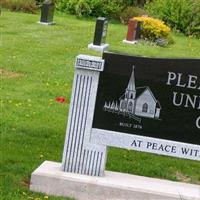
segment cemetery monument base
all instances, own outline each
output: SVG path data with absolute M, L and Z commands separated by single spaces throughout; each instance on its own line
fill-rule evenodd
M 138 41 L 137 40 L 129 41 L 125 39 L 124 38 L 123 43 L 128 44 L 129 44 L 133 45 L 138 43 Z
M 72 197 L 78 200 L 146 200 L 144 199 L 153 200 L 178 200 L 182 199 L 187 200 L 200 200 L 200 185 L 195 185 L 164 180 L 139 176 L 131 175 L 123 173 L 105 171 L 105 177 L 97 177 L 63 172 L 61 169 L 61 164 L 55 162 L 45 161 L 42 165 L 33 172 L 31 178 L 31 183 L 30 188 L 32 191 L 45 193 L 49 195 L 63 196 Z
M 92 43 L 88 45 L 88 49 L 102 52 L 105 51 L 107 51 L 109 46 L 109 44 L 95 45 Z
M 38 23 L 42 25 L 55 25 L 55 22 L 43 22 L 39 21 Z

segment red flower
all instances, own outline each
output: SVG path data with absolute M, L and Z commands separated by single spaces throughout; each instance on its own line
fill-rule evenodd
M 60 103 L 66 103 L 66 99 L 63 97 L 56 97 L 55 100 Z

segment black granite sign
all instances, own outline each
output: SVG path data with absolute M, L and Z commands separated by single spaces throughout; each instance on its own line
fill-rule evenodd
M 55 5 L 51 0 L 48 0 L 44 1 L 44 2 L 41 8 L 41 17 L 40 22 L 45 23 L 53 23 L 53 19 L 54 13 Z
M 172 141 L 200 145 L 200 59 L 175 59 L 151 58 L 122 55 L 110 53 L 104 53 L 103 58 L 105 61 L 104 71 L 100 75 L 93 125 L 93 129 L 100 129 L 142 136 L 147 136 L 151 138 L 157 138 Z
M 98 19 L 97 17 L 96 24 L 94 38 L 93 44 L 96 45 L 100 45 L 105 44 L 107 32 L 108 25 L 108 21 L 107 19 L 103 17 L 99 17 Z

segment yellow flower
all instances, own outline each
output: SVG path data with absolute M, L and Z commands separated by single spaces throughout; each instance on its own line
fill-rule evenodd
M 44 195 L 44 199 L 48 199 L 48 198 L 47 194 L 45 197 Z
M 142 33 L 143 37 L 148 39 L 153 40 L 159 38 L 168 38 L 170 34 L 171 30 L 167 25 L 165 25 L 163 21 L 149 17 L 134 17 L 134 19 L 138 21 L 143 22 L 142 29 Z

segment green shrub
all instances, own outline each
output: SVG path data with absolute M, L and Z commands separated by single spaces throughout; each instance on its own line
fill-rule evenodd
M 75 14 L 78 16 L 84 16 L 82 15 L 86 16 L 89 16 L 91 12 L 91 7 L 89 3 L 87 1 L 83 0 L 79 0 L 75 6 Z
M 123 10 L 119 17 L 121 22 L 124 24 L 127 24 L 130 18 L 131 18 L 144 15 L 147 13 L 142 9 L 138 7 L 127 7 L 127 8 Z
M 77 14 L 76 11 L 78 11 L 78 9 L 76 9 L 76 5 L 78 4 L 79 0 L 61 0 L 57 2 L 57 9 L 63 12 L 68 12 L 68 13 L 77 15 L 79 16 L 84 14 L 82 12 Z M 85 2 L 87 3 L 86 0 Z
M 37 6 L 38 4 L 39 6 L 43 4 L 42 3 L 45 1 L 43 0 L 35 0 Z
M 164 21 L 172 28 L 182 32 L 183 33 L 187 35 L 195 35 L 199 37 L 200 37 L 200 0 L 154 0 L 154 1 L 147 3 L 146 8 L 149 14 L 163 20 Z
M 35 13 L 38 8 L 36 4 L 35 0 L 1 0 L 1 4 L 3 8 L 6 8 L 12 11 L 20 11 L 30 13 Z
M 67 12 L 71 14 L 74 14 L 78 16 L 94 16 L 96 17 L 101 16 L 105 16 L 109 18 L 117 18 L 122 11 L 127 7 L 133 5 L 133 2 L 137 1 L 135 0 L 59 0 L 57 3 L 57 9 L 63 12 Z
M 42 4 L 45 0 L 35 0 L 36 4 L 36 5 L 41 6 Z M 60 0 L 51 0 L 51 2 L 56 3 Z
M 124 6 L 123 4 L 123 0 L 119 1 L 121 0 L 108 0 L 103 2 L 105 3 L 102 6 L 102 14 L 105 16 L 112 18 L 117 18 L 122 10 L 123 10 Z

